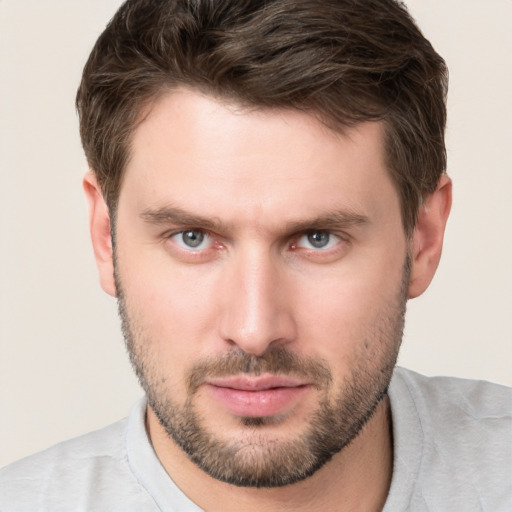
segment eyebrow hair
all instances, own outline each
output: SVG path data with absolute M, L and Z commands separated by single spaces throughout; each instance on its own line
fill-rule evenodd
M 222 231 L 226 231 L 229 229 L 229 225 L 215 218 L 209 218 L 193 214 L 181 208 L 172 206 L 167 206 L 154 209 L 147 208 L 140 213 L 140 217 L 146 222 L 154 224 L 170 224 L 183 225 L 191 227 L 199 227 L 214 231 L 218 230 Z
M 287 231 L 292 232 L 296 232 L 305 231 L 313 229 L 346 228 L 359 225 L 369 224 L 370 220 L 367 216 L 348 210 L 335 210 L 310 219 L 289 222 L 287 225 Z
M 172 206 L 166 206 L 155 209 L 146 208 L 140 213 L 140 217 L 145 221 L 152 224 L 173 224 L 207 229 L 213 231 L 225 232 L 231 229 L 233 225 L 220 221 L 219 219 L 206 217 L 190 213 L 181 208 Z M 359 225 L 367 224 L 370 222 L 367 216 L 348 210 L 334 210 L 313 218 L 287 222 L 285 230 L 288 233 L 293 233 L 315 229 L 346 228 Z

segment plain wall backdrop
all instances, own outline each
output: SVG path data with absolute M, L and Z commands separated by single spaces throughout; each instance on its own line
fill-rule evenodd
M 141 392 L 129 366 L 119 326 L 115 301 L 100 290 L 88 236 L 87 215 L 80 182 L 87 168 L 79 140 L 74 98 L 81 71 L 92 45 L 119 5 L 120 0 L 0 0 L 0 465 L 86 431 L 103 426 L 126 415 Z M 512 53 L 512 0 L 410 0 L 406 2 L 424 32 L 447 61 L 450 71 L 449 116 L 447 137 L 448 172 L 454 181 L 454 204 L 447 231 L 444 253 L 437 277 L 425 295 L 409 303 L 408 319 L 400 364 L 430 375 L 445 374 L 486 379 L 512 385 Z

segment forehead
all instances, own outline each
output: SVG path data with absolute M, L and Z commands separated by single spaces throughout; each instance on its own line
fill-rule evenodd
M 329 210 L 343 209 L 368 215 L 378 215 L 382 210 L 397 205 L 398 198 L 385 167 L 382 126 L 378 123 L 365 123 L 340 133 L 332 131 L 313 116 L 300 111 L 284 109 L 251 110 L 187 90 L 179 90 L 165 95 L 154 104 L 134 133 L 129 160 L 120 193 L 120 203 L 125 199 L 138 209 L 160 208 L 170 205 L 203 215 L 268 220 L 320 215 Z

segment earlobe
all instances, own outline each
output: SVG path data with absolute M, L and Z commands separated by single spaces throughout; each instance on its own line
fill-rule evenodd
M 452 202 L 452 182 L 448 176 L 443 174 L 436 189 L 425 201 L 420 207 L 414 233 L 410 245 L 410 252 L 412 264 L 408 297 L 413 298 L 419 296 L 427 289 L 437 269 L 441 255 L 443 243 L 444 233 Z
M 96 263 L 99 273 L 100 283 L 104 291 L 112 296 L 116 296 L 116 291 L 114 275 L 113 252 L 112 245 L 110 219 L 109 211 L 98 183 L 94 172 L 90 171 L 84 176 L 83 183 L 84 190 L 89 208 L 89 225 Z

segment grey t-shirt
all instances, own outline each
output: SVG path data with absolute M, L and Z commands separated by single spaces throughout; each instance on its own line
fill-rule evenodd
M 486 382 L 441 377 L 429 378 L 397 367 L 389 391 L 393 422 L 394 464 L 390 491 L 384 508 L 384 512 L 419 511 L 454 512 L 512 512 L 512 389 Z M 158 461 L 145 431 L 145 400 L 141 400 L 133 409 L 129 417 L 106 428 L 57 445 L 45 451 L 13 463 L 0 471 L 0 512 L 59 512 L 63 511 L 126 512 L 192 512 L 202 510 L 187 498 L 173 482 Z

